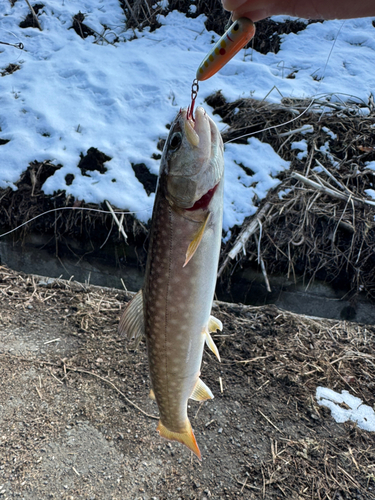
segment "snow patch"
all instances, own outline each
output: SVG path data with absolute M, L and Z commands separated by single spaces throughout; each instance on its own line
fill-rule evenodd
M 331 411 L 332 415 L 336 422 L 341 423 L 345 422 L 349 420 L 357 423 L 360 428 L 369 431 L 375 431 L 375 412 L 371 407 L 363 404 L 361 399 L 351 395 L 348 391 L 344 390 L 340 394 L 330 389 L 322 387 L 317 387 L 316 392 L 316 398 L 319 405 L 328 407 Z

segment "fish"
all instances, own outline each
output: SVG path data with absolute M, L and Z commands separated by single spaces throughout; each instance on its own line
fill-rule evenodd
M 221 321 L 211 315 L 221 245 L 223 206 L 223 182 L 224 173 L 223 142 L 218 128 L 202 107 L 198 107 L 193 115 L 191 108 L 183 108 L 177 115 L 172 124 L 162 154 L 151 224 L 144 285 L 127 306 L 120 320 L 118 332 L 138 342 L 145 334 L 152 391 L 151 395 L 156 401 L 160 415 L 157 430 L 162 437 L 185 444 L 201 461 L 201 454 L 187 412 L 188 399 L 202 401 L 213 398 L 212 392 L 200 378 L 202 358 L 205 342 L 220 361 L 219 352 L 210 334 L 223 328 Z

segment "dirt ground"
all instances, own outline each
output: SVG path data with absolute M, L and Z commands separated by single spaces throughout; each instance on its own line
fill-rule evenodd
M 375 434 L 361 430 L 353 423 L 336 424 L 327 408 L 316 405 L 315 388 L 320 385 L 339 391 L 346 389 L 372 407 L 375 402 L 375 328 L 351 323 L 303 317 L 268 306 L 258 307 L 216 303 L 214 314 L 224 323 L 224 330 L 215 338 L 222 357 L 221 365 L 208 351 L 204 356 L 201 376 L 214 393 L 216 399 L 203 403 L 190 402 L 189 414 L 203 458 L 202 463 L 180 444 L 163 441 L 156 432 L 157 406 L 148 398 L 149 384 L 145 345 L 143 341 L 136 352 L 116 333 L 120 310 L 128 299 L 125 292 L 84 286 L 77 283 L 27 276 L 0 266 L 0 499 L 144 499 L 269 499 L 366 500 L 375 498 Z

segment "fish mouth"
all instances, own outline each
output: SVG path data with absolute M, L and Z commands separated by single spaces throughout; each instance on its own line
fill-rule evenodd
M 197 210 L 199 208 L 206 209 L 214 193 L 214 189 L 220 181 L 223 171 L 219 158 L 222 154 L 222 142 L 220 134 L 215 124 L 207 114 L 203 107 L 198 107 L 193 117 L 188 108 L 181 110 L 179 121 L 185 137 L 186 150 L 186 157 L 189 161 L 182 161 L 178 168 L 169 173 L 167 184 L 167 198 L 175 205 L 183 209 Z M 213 193 L 210 197 L 206 195 Z M 203 202 L 197 204 L 201 200 Z
M 186 117 L 186 121 L 184 123 L 184 128 L 186 136 L 186 137 L 191 146 L 196 147 L 200 146 L 199 145 L 200 139 L 198 134 L 197 133 L 194 129 L 194 123 L 192 118 L 190 118 Z
M 198 107 L 195 112 L 195 117 L 189 107 L 185 113 L 184 128 L 186 137 L 191 146 L 198 147 L 201 143 L 200 138 L 208 140 L 208 129 L 211 133 L 211 143 L 217 139 L 216 134 L 217 128 L 212 126 L 211 121 L 203 107 Z

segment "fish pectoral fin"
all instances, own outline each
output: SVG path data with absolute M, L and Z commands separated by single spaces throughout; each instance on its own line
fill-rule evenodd
M 208 399 L 213 399 L 214 397 L 211 391 L 203 381 L 199 378 L 198 378 L 197 382 L 190 397 L 190 399 L 192 399 L 196 401 L 204 401 Z
M 211 212 L 209 212 L 206 218 L 201 225 L 194 238 L 189 245 L 186 253 L 186 257 L 185 262 L 183 266 L 184 267 L 186 266 L 193 256 L 198 248 L 201 241 L 208 222 L 210 218 L 211 214 Z
M 186 446 L 201 460 L 201 454 L 195 438 L 194 433 L 189 420 L 187 418 L 186 426 L 186 430 L 183 432 L 177 432 L 171 431 L 164 426 L 160 420 L 157 429 L 158 433 L 159 431 L 160 436 L 166 439 L 180 442 Z
M 144 334 L 144 325 L 143 302 L 143 294 L 141 289 L 127 305 L 125 310 L 120 320 L 118 330 L 121 335 L 126 335 L 129 340 L 134 339 L 135 341 L 135 346 L 136 348 Z
M 149 398 L 154 401 L 156 400 L 155 394 L 153 390 L 154 389 L 150 389 Z
M 221 361 L 218 349 L 213 340 L 210 334 L 210 332 L 214 332 L 218 330 L 222 330 L 223 326 L 221 321 L 213 316 L 210 316 L 208 323 L 207 328 L 204 329 L 203 333 L 205 336 L 205 341 L 210 350 L 214 353 L 218 360 Z

